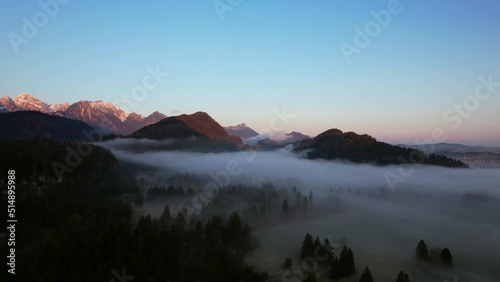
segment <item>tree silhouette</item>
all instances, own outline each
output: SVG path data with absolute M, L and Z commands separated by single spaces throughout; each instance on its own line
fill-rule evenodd
M 370 270 L 368 267 L 366 267 L 362 274 L 361 278 L 360 278 L 359 282 L 373 282 L 373 278 Z
M 333 259 L 331 266 L 330 273 L 330 278 L 336 281 L 340 280 L 342 277 L 341 271 L 340 268 L 340 264 L 338 258 L 335 256 Z
M 330 271 L 330 277 L 334 280 L 339 280 L 345 277 L 351 276 L 355 271 L 355 263 L 353 254 L 352 249 L 348 248 L 344 246 L 341 253 L 339 258 L 335 257 L 333 258 Z
M 402 271 L 398 274 L 396 282 L 410 282 L 410 280 L 408 274 Z
M 286 257 L 285 260 L 283 268 L 286 269 L 290 269 L 288 268 L 292 267 L 292 259 L 288 257 Z
M 453 259 L 450 250 L 448 248 L 444 248 L 446 249 L 443 249 L 440 256 L 443 263 L 443 264 L 448 265 L 452 265 L 453 263 Z
M 416 256 L 417 260 L 421 261 L 425 261 L 429 260 L 429 253 L 428 248 L 424 240 L 422 238 L 418 244 L 416 250 Z
M 312 257 L 314 253 L 313 254 L 315 245 L 313 238 L 309 233 L 307 233 L 302 244 L 301 253 L 301 259 L 304 259 L 308 257 Z
M 166 205 L 160 219 L 160 224 L 164 227 L 168 226 L 170 224 L 171 218 L 170 210 L 169 205 Z

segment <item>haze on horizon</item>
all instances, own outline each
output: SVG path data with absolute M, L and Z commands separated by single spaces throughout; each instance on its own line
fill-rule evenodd
M 284 125 L 283 131 L 297 131 L 313 136 L 331 128 L 369 134 L 382 141 L 412 144 L 431 141 L 493 146 L 500 146 L 499 80 L 500 23 L 497 13 L 500 7 L 498 1 L 459 3 L 452 1 L 372 1 L 368 2 L 340 1 L 242 1 L 222 14 L 217 1 L 164 1 L 160 3 L 147 3 L 127 0 L 116 2 L 89 1 L 61 3 L 45 24 L 38 26 L 33 34 L 26 36 L 26 21 L 34 23 L 34 15 L 45 9 L 37 2 L 8 2 L 0 13 L 0 33 L 4 34 L 0 48 L 2 54 L 0 95 L 15 96 L 25 91 L 48 103 L 75 102 L 81 100 L 105 100 L 123 107 L 122 95 L 128 95 L 149 74 L 148 68 L 158 68 L 170 76 L 147 91 L 146 97 L 131 110 L 145 115 L 158 110 L 169 116 L 204 111 L 224 126 L 245 123 L 260 133 L 269 126 L 277 112 L 285 110 L 295 117 Z M 356 43 L 360 31 L 366 34 L 366 28 L 389 10 L 389 16 L 363 47 Z M 359 52 L 345 56 L 346 44 L 356 47 Z M 14 41 L 12 34 L 23 37 L 24 41 Z

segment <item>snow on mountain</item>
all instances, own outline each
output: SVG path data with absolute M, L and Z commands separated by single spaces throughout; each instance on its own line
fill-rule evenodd
M 44 113 L 51 113 L 55 111 L 51 109 L 50 105 L 34 97 L 27 93 L 23 93 L 19 95 L 12 99 L 17 107 L 21 109 L 27 111 L 25 110 L 38 111 Z
M 225 127 L 226 132 L 231 135 L 240 137 L 240 138 L 244 139 L 254 137 L 259 135 L 258 133 L 244 123 L 238 125 Z
M 10 112 L 19 110 L 15 103 L 11 98 L 7 96 L 2 96 L 4 97 L 0 98 L 0 104 L 3 109 L 7 112 Z
M 50 105 L 50 108 L 55 112 L 63 112 L 67 110 L 68 107 L 69 109 L 70 104 L 66 102 L 58 104 L 54 104 Z
M 48 114 L 66 117 L 83 121 L 92 126 L 111 133 L 122 134 L 129 134 L 134 132 L 144 126 L 157 122 L 167 116 L 156 111 L 147 117 L 134 113 L 128 114 L 114 104 L 100 100 L 96 101 L 80 101 L 70 105 L 69 103 L 52 104 L 48 104 L 26 93 L 22 93 L 13 99 L 7 96 L 0 97 L 0 113 L 14 112 L 19 111 L 36 111 Z

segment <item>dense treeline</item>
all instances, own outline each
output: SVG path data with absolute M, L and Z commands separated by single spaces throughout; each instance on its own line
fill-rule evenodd
M 40 139 L 28 141 L 2 141 L 2 170 L 16 169 L 16 217 L 18 221 L 16 232 L 16 281 L 65 281 L 109 281 L 116 278 L 114 273 L 122 274 L 124 268 L 127 275 L 135 276 L 135 281 L 265 281 L 268 274 L 255 272 L 243 262 L 243 255 L 254 246 L 249 227 L 243 222 L 238 214 L 234 213 L 227 217 L 216 215 L 205 221 L 190 221 L 186 215 L 180 214 L 175 218 L 164 216 L 159 222 L 148 216 L 140 218 L 136 226 L 132 225 L 132 210 L 130 204 L 122 202 L 119 197 L 120 192 L 136 190 L 136 186 L 133 179 L 125 173 L 110 152 L 95 146 L 90 154 L 81 158 L 81 162 L 61 178 L 49 169 L 53 160 L 65 164 L 67 146 L 76 149 L 77 143 L 63 143 L 52 140 Z M 1 264 L 6 266 L 7 246 L 3 240 L 0 244 Z M 6 194 L 1 193 L 2 202 L 6 203 Z M 3 212 L 2 224 L 6 223 Z M 4 193 L 6 185 L 1 185 Z
M 118 161 L 109 150 L 84 142 L 61 142 L 47 138 L 38 138 L 30 140 L 0 140 L 0 177 L 0 182 L 5 181 L 7 170 L 16 170 L 17 185 L 21 184 L 31 187 L 46 187 L 50 185 L 56 185 L 89 184 L 83 189 L 79 189 L 80 193 L 85 193 L 93 195 L 105 193 L 114 194 L 125 191 L 137 191 L 135 180 L 121 168 Z

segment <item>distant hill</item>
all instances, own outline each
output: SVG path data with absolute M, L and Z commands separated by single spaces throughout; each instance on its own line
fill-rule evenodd
M 237 136 L 243 139 L 254 137 L 260 135 L 256 131 L 249 127 L 244 123 L 238 125 L 225 127 L 226 132 L 230 135 L 235 136 Z
M 416 149 L 419 149 L 428 154 L 432 153 L 444 155 L 448 157 L 460 160 L 474 167 L 495 168 L 500 168 L 500 147 L 471 146 L 461 144 L 439 143 L 437 144 L 411 145 L 401 145 L 399 146 Z
M 414 150 L 424 160 L 422 164 L 428 164 L 449 167 L 467 167 L 466 163 L 443 156 L 431 154 L 427 156 L 423 152 L 413 149 L 400 147 L 377 141 L 376 139 L 368 135 L 359 135 L 353 132 L 343 132 L 337 129 L 331 129 L 322 133 L 313 139 L 305 140 L 298 145 L 294 150 L 298 152 L 304 152 L 309 159 L 341 159 L 348 160 L 355 163 L 368 163 L 380 165 L 401 164 L 410 159 L 410 155 Z
M 453 143 L 438 143 L 434 144 L 412 145 L 398 144 L 398 146 L 409 148 L 417 149 L 421 150 L 426 153 L 430 153 L 447 151 L 454 152 L 491 152 L 500 153 L 500 147 L 473 146 L 466 145 Z
M 294 131 L 292 132 L 287 134 L 282 138 L 278 138 L 276 137 L 263 139 L 259 141 L 255 144 L 256 149 L 269 150 L 276 149 L 285 147 L 286 146 L 291 144 L 295 146 L 299 144 L 300 144 L 300 142 L 306 139 L 310 139 L 310 137 L 299 132 Z
M 83 133 L 85 130 L 90 131 L 94 129 L 84 122 L 34 111 L 18 111 L 20 112 L 15 112 L 0 114 L 0 138 L 5 139 L 23 139 L 39 137 L 50 137 L 59 140 L 83 140 L 87 137 Z
M 306 139 L 310 139 L 311 137 L 307 135 L 305 135 L 299 132 L 294 131 L 285 135 L 286 137 L 285 141 L 289 143 L 293 143 L 299 141 L 301 141 Z
M 226 151 L 237 150 L 244 147 L 242 140 L 238 137 L 229 135 L 222 126 L 218 123 L 205 112 L 197 112 L 190 115 L 185 114 L 178 116 L 168 117 L 156 123 L 142 128 L 127 137 L 139 139 L 143 138 L 163 140 L 168 139 L 172 142 L 169 149 L 187 149 L 199 151 Z

